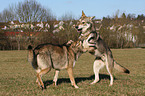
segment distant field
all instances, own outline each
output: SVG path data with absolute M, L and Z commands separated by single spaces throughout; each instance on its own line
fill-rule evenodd
M 145 49 L 112 49 L 113 55 L 116 61 L 130 70 L 131 73 L 129 75 L 122 73 L 117 72 L 119 71 L 114 70 L 114 78 L 115 76 L 114 85 L 110 87 L 109 86 L 109 76 L 105 68 L 100 71 L 100 75 L 101 79 L 100 82 L 94 85 L 88 85 L 94 80 L 93 67 L 93 62 L 95 57 L 91 55 L 88 53 L 83 54 L 80 58 L 76 63 L 76 65 L 74 68 L 74 74 L 77 85 L 81 88 L 77 89 L 76 89 L 72 87 L 67 73 L 66 70 L 62 70 L 59 75 L 58 85 L 57 87 L 53 87 L 52 82 L 54 74 L 54 70 L 53 69 L 47 74 L 42 77 L 45 84 L 50 86 L 50 87 L 44 90 L 39 89 L 35 83 L 36 79 L 36 73 L 32 67 L 27 61 L 27 51 L 0 51 L 0 96 L 95 96 L 99 95 L 120 96 L 144 96 L 145 94 Z

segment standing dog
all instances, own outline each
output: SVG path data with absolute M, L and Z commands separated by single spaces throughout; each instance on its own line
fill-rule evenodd
M 83 38 L 83 47 L 89 51 L 89 53 L 90 53 L 96 56 L 96 60 L 95 58 L 93 69 L 95 74 L 95 80 L 90 84 L 93 84 L 99 81 L 99 71 L 105 64 L 107 69 L 107 70 L 110 75 L 110 80 L 111 78 L 110 84 L 109 86 L 113 85 L 113 77 L 112 73 L 113 69 L 114 68 L 121 72 L 128 73 L 129 73 L 129 70 L 125 68 L 117 63 L 115 61 L 113 58 L 112 53 L 110 49 L 102 39 L 98 33 L 97 34 L 96 30 L 93 20 L 94 17 L 87 17 L 82 10 L 82 16 L 78 23 L 76 27 L 79 33 L 80 31 L 81 35 L 80 38 Z
M 56 73 L 54 77 L 55 86 L 57 81 L 59 71 L 62 69 L 67 69 L 72 86 L 76 87 L 74 88 L 79 88 L 76 84 L 74 79 L 73 72 L 73 68 L 75 64 L 75 62 L 78 58 L 83 52 L 81 49 L 82 49 L 82 45 L 81 45 L 80 41 L 76 41 L 78 42 L 74 42 L 69 45 L 67 44 L 60 45 L 46 44 L 42 44 L 37 46 L 36 48 L 32 49 L 32 47 L 30 44 L 28 47 L 29 54 L 28 55 L 29 62 L 30 62 L 37 73 L 37 78 L 36 82 L 42 89 L 44 88 L 44 84 L 41 78 L 42 75 L 45 74 L 51 70 L 51 68 L 54 68 L 56 71 Z

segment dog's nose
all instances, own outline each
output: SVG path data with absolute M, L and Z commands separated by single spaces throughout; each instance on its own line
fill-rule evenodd
M 75 26 L 76 29 L 78 29 L 78 26 Z

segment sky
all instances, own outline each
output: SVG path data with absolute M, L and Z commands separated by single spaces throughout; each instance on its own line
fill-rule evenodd
M 75 17 L 75 18 L 79 18 L 81 15 L 82 10 L 84 11 L 87 16 L 95 16 L 97 20 L 98 19 L 101 19 L 108 16 L 113 17 L 117 12 L 119 9 L 119 13 L 122 14 L 122 13 L 129 14 L 135 14 L 135 16 L 143 14 L 145 15 L 145 0 L 36 0 L 37 2 L 41 4 L 44 8 L 49 9 L 51 10 L 53 15 L 55 15 L 57 19 L 62 17 L 63 15 L 68 14 L 69 14 Z M 0 14 L 4 9 L 9 8 L 9 5 L 18 4 L 18 2 L 23 2 L 26 0 L 0 0 Z

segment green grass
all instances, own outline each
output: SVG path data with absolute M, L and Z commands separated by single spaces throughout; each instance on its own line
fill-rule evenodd
M 88 85 L 94 80 L 93 67 L 93 62 L 95 57 L 91 55 L 88 53 L 83 54 L 80 58 L 76 63 L 76 65 L 74 68 L 74 74 L 77 85 L 81 88 L 77 89 L 76 89 L 72 87 L 66 70 L 62 70 L 59 75 L 58 84 L 58 86 L 56 87 L 52 85 L 53 75 L 54 77 L 54 71 L 53 69 L 47 74 L 42 77 L 42 78 L 45 83 L 46 84 L 50 86 L 50 87 L 44 90 L 39 89 L 35 83 L 36 79 L 36 73 L 32 67 L 27 61 L 27 51 L 0 51 L 0 96 L 95 96 L 99 95 L 120 96 L 144 96 L 145 94 L 145 49 L 112 49 L 113 55 L 116 61 L 130 70 L 131 73 L 129 75 L 122 73 L 117 72 L 119 71 L 114 70 L 114 78 L 115 76 L 114 85 L 110 87 L 109 88 L 110 79 L 109 81 L 109 76 L 105 68 L 100 71 L 100 75 L 101 79 L 100 82 L 93 85 Z

